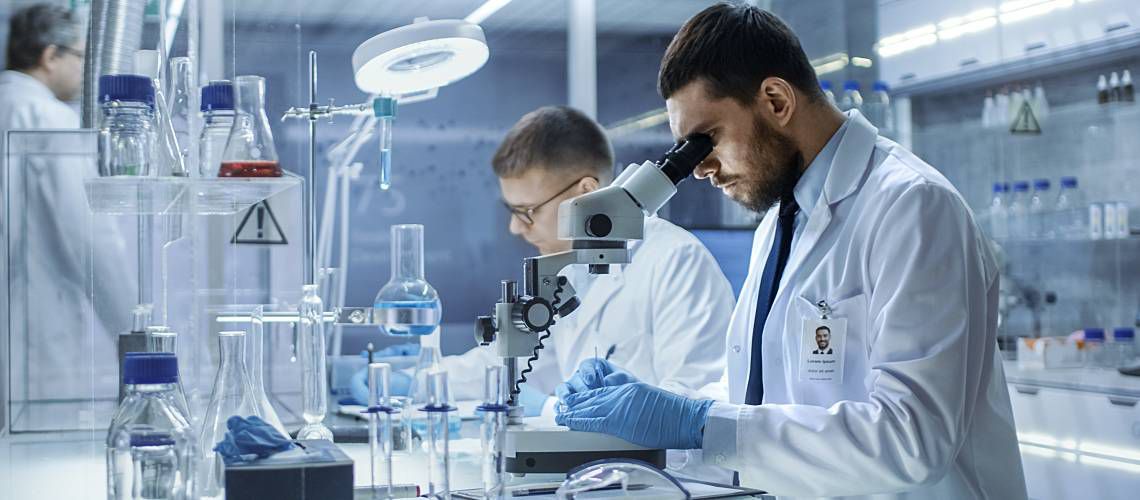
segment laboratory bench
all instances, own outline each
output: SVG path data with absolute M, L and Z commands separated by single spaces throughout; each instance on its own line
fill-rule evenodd
M 1011 400 L 1030 498 L 1042 500 L 1069 498 L 1127 498 L 1134 496 L 1140 470 L 1140 377 L 1128 376 L 1113 370 L 1092 367 L 1063 369 L 1019 368 L 1016 361 L 1004 361 L 1004 370 Z
M 0 435 L 0 500 L 21 500 L 35 498 L 106 499 L 105 429 L 87 431 L 28 433 Z M 465 420 L 459 438 L 451 442 L 451 491 L 481 488 L 479 420 Z M 425 453 L 397 454 L 393 457 L 397 484 L 419 484 L 423 493 L 427 490 L 428 461 Z M 368 443 L 336 443 L 354 461 L 354 487 L 368 487 L 370 483 Z M 510 477 L 509 485 L 546 484 L 561 481 L 565 477 L 557 474 L 530 474 L 523 477 Z M 331 413 L 325 420 L 335 429 L 355 425 L 351 417 Z M 748 498 L 743 495 L 728 498 Z

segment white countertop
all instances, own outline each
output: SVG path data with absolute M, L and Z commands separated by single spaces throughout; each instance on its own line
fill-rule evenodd
M 1003 364 L 1007 382 L 1012 384 L 1108 394 L 1140 398 L 1140 377 L 1124 375 L 1115 370 L 1100 368 L 1039 369 L 1020 369 L 1016 361 L 1007 360 Z

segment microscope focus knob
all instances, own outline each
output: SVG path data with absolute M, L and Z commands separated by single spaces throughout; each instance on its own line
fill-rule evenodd
M 594 214 L 587 218 L 586 223 L 586 233 L 592 237 L 607 237 L 612 231 L 613 227 L 613 223 L 609 216 L 602 214 Z
M 495 340 L 496 334 L 496 329 L 493 320 L 491 316 L 478 316 L 475 323 L 475 336 L 476 342 L 480 345 L 489 345 Z
M 524 328 L 532 332 L 538 332 L 547 330 L 554 322 L 554 311 L 549 302 L 540 297 L 533 297 L 526 296 L 520 297 L 514 309 L 514 317 L 515 323 L 520 329 Z

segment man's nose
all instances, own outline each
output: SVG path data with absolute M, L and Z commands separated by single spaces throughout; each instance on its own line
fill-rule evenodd
M 714 151 L 700 164 L 694 169 L 694 177 L 698 179 L 705 179 L 716 173 L 719 169 L 719 162 L 716 157 Z
M 510 221 L 509 225 L 509 229 L 512 234 L 516 236 L 522 236 L 526 231 L 529 226 L 522 222 L 519 217 L 512 214 L 508 216 Z

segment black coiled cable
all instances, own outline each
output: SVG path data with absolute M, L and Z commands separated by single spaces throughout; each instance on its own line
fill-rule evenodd
M 541 334 L 532 352 L 532 356 L 526 360 L 526 368 L 520 371 L 518 380 L 516 381 L 512 390 L 512 395 L 517 398 L 521 391 L 521 384 L 526 383 L 528 379 L 527 375 L 533 371 L 533 364 L 538 360 L 540 351 L 544 349 L 544 341 L 552 335 L 548 325 L 547 329 L 540 332 Z M 565 278 L 559 277 L 557 281 L 558 284 L 554 293 L 551 305 L 552 312 L 556 311 L 562 300 L 560 295 L 564 290 L 562 282 Z M 554 325 L 555 321 L 551 320 L 550 326 Z

